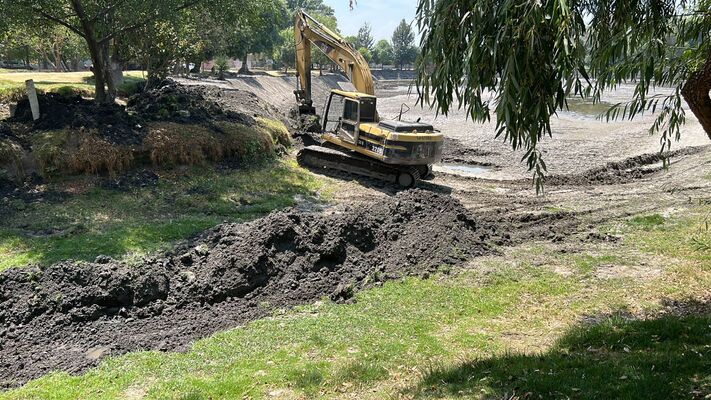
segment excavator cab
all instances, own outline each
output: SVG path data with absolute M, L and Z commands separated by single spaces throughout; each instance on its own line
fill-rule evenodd
M 351 144 L 357 144 L 359 141 L 359 127 L 362 122 L 375 122 L 377 119 L 376 104 L 376 100 L 375 96 L 366 95 L 355 92 L 344 92 L 335 90 L 330 93 L 324 108 L 322 127 L 323 132 L 332 134 Z

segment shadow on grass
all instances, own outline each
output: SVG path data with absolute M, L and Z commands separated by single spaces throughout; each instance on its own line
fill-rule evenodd
M 412 389 L 415 398 L 434 398 L 551 399 L 707 399 L 711 393 L 711 311 L 708 298 L 705 302 L 676 303 L 671 312 L 654 319 L 630 320 L 619 317 L 607 317 L 594 325 L 583 324 L 570 330 L 548 351 L 540 355 L 509 354 L 494 358 L 465 362 L 453 367 L 436 368 L 425 374 L 416 388 Z M 689 311 L 698 314 L 689 316 Z M 676 314 L 680 309 L 684 315 Z

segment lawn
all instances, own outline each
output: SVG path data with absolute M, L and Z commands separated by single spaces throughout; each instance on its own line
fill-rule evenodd
M 1 399 L 145 398 L 158 399 L 274 398 L 559 399 L 623 398 L 632 399 L 708 398 L 711 393 L 711 320 L 710 307 L 711 267 L 709 250 L 695 244 L 695 239 L 707 237 L 706 219 L 711 211 L 711 205 L 695 205 L 672 217 L 634 216 L 616 228 L 623 240 L 615 245 L 587 243 L 580 254 L 565 252 L 546 242 L 506 250 L 504 255 L 473 260 L 468 271 L 394 282 L 359 293 L 354 304 L 336 304 L 324 301 L 287 311 L 199 341 L 186 353 L 139 352 L 105 360 L 100 366 L 76 377 L 57 372 L 0 395 Z M 636 274 L 608 274 L 611 269 L 633 269 Z
M 35 88 L 46 91 L 55 91 L 60 88 L 69 86 L 92 94 L 94 90 L 94 84 L 87 81 L 94 75 L 90 71 L 72 72 L 48 72 L 30 71 L 0 70 L 0 98 L 7 93 L 24 88 L 26 80 L 33 79 L 35 83 Z M 125 71 L 124 76 L 127 84 L 132 84 L 141 81 L 146 77 L 144 71 Z
M 243 221 L 264 215 L 272 210 L 294 205 L 299 197 L 321 202 L 327 194 L 322 182 L 292 161 L 280 160 L 267 162 L 253 168 L 222 172 L 213 167 L 203 167 L 158 171 L 160 178 L 156 186 L 140 187 L 129 190 L 118 190 L 96 186 L 94 178 L 71 178 L 53 181 L 44 188 L 49 192 L 60 193 L 59 199 L 30 203 L 17 199 L 5 203 L 0 224 L 0 269 L 32 263 L 47 265 L 64 259 L 93 260 L 99 255 L 106 255 L 130 261 L 149 253 L 170 248 L 176 241 L 190 237 L 223 221 Z

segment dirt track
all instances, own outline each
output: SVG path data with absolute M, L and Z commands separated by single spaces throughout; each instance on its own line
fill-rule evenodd
M 536 196 L 518 157 L 494 140 L 488 131 L 472 136 L 462 130 L 484 130 L 454 116 L 437 124 L 457 146 L 448 154 L 460 163 L 487 163 L 496 166 L 482 176 L 507 178 L 496 180 L 441 173 L 417 190 L 401 192 L 379 182 L 346 175 L 337 175 L 336 205 L 316 214 L 293 211 L 279 212 L 248 224 L 219 226 L 164 258 L 147 261 L 140 269 L 130 269 L 109 259 L 86 265 L 63 263 L 44 270 L 13 270 L 0 274 L 0 386 L 15 386 L 55 368 L 77 373 L 97 363 L 102 357 L 140 349 L 183 350 L 194 340 L 269 314 L 275 308 L 309 302 L 325 296 L 347 301 L 355 290 L 405 275 L 428 275 L 442 265 L 464 265 L 468 259 L 529 241 L 566 243 L 571 251 L 578 251 L 581 242 L 610 240 L 596 233 L 597 225 L 643 213 L 673 214 L 682 204 L 711 200 L 711 146 L 685 148 L 673 154 L 671 170 L 662 170 L 653 145 L 657 139 L 645 136 L 644 124 L 590 128 L 595 137 L 564 131 L 558 139 L 547 142 L 552 173 L 545 196 Z M 690 121 L 684 145 L 705 144 L 694 121 Z M 399 108 L 400 94 L 382 100 L 383 113 Z M 580 130 L 585 123 L 578 119 L 575 126 Z

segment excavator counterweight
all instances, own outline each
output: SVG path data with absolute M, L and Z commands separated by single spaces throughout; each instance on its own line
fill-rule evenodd
M 297 158 L 301 163 L 311 167 L 336 169 L 393 182 L 406 187 L 414 187 L 421 178 L 431 174 L 431 165 L 441 160 L 443 137 L 431 125 L 415 122 L 381 120 L 378 113 L 373 77 L 367 62 L 357 50 L 337 34 L 304 12 L 299 10 L 295 15 L 295 33 L 297 80 L 296 98 L 300 114 L 316 114 L 312 96 L 311 72 L 312 68 L 311 55 L 312 44 L 338 66 L 353 84 L 355 91 L 332 90 L 327 100 L 322 117 L 321 134 L 322 146 L 310 146 L 302 150 Z

